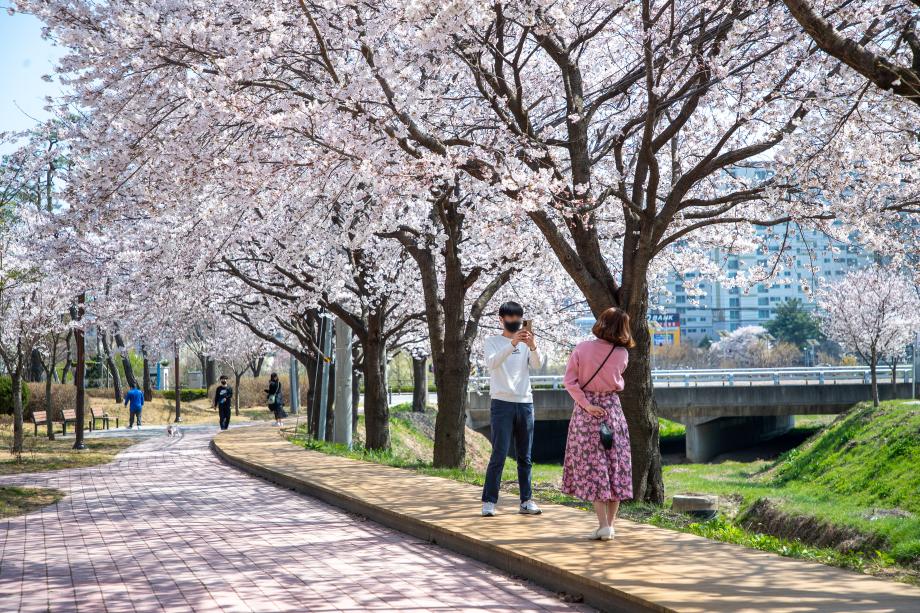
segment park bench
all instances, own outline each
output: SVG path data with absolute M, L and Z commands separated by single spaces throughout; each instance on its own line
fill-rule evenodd
M 107 412 L 103 411 L 101 414 L 97 415 L 94 408 L 90 407 L 91 419 L 91 425 L 90 429 L 91 431 L 95 430 L 97 421 L 101 421 L 104 429 L 109 429 L 109 423 L 111 419 Z M 116 415 L 114 418 L 116 422 L 116 428 L 119 428 L 119 419 Z
M 43 411 L 33 411 L 31 419 L 35 429 L 35 434 L 37 437 L 37 430 L 40 425 L 47 425 L 48 421 L 47 412 Z M 52 423 L 53 425 L 53 418 Z
M 69 410 L 63 410 L 63 425 L 62 434 L 66 436 L 66 429 L 68 423 L 75 425 L 77 421 L 76 412 L 74 409 Z

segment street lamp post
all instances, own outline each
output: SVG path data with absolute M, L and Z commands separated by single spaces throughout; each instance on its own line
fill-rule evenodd
M 335 318 L 335 361 L 336 365 L 335 374 L 335 403 L 333 441 L 351 448 L 352 444 L 352 413 L 353 409 L 351 389 L 352 381 L 352 330 L 341 319 Z
M 296 414 L 299 413 L 300 406 L 299 385 L 299 369 L 297 360 L 292 353 L 289 354 L 290 360 L 289 376 L 291 389 L 290 396 L 290 406 L 292 414 Z

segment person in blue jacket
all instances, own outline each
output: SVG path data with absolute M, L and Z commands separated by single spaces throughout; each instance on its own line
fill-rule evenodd
M 124 400 L 124 404 L 129 407 L 129 422 L 128 429 L 132 429 L 136 418 L 138 430 L 141 425 L 141 414 L 144 401 L 144 397 L 143 392 L 139 389 L 137 385 L 133 385 L 131 389 L 126 394 Z

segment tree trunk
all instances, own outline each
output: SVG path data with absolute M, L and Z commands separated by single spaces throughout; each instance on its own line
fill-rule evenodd
M 896 398 L 897 396 L 896 392 L 897 378 L 897 367 L 898 359 L 892 359 L 891 372 L 892 398 Z
M 49 440 L 55 440 L 53 425 L 52 396 L 52 380 L 50 376 L 47 376 L 45 380 L 45 405 L 47 420 L 46 429 L 46 433 Z M 55 362 L 51 361 L 51 369 L 53 372 Z
M 22 359 L 19 358 L 17 366 L 10 374 L 11 378 L 11 396 L 13 403 L 13 418 L 14 432 L 12 450 L 13 454 L 20 456 L 23 449 L 23 429 L 22 376 Z
M 138 384 L 128 352 L 125 345 L 124 339 L 120 332 L 114 332 L 114 340 L 119 352 L 126 380 L 130 387 L 141 387 Z M 149 382 L 149 365 L 145 364 L 145 371 L 144 375 Z M 149 400 L 146 395 L 149 384 L 144 386 L 145 394 L 145 399 Z
M 424 412 L 427 407 L 428 392 L 427 363 L 427 358 L 423 357 L 413 357 L 412 361 L 413 373 L 413 389 L 412 412 Z
M 123 399 L 121 379 L 110 350 L 110 346 L 107 332 L 103 329 L 98 329 L 98 333 L 100 337 L 105 358 L 105 365 L 113 379 L 114 397 L 116 403 L 121 403 Z
M 377 326 L 373 326 L 374 330 L 369 330 L 367 338 L 361 341 L 364 358 L 364 371 L 365 389 L 364 404 L 365 426 L 365 448 L 370 449 L 382 450 L 390 447 L 389 416 L 389 409 L 386 385 L 386 349 L 384 341 Z M 354 412 L 357 414 L 357 405 Z
M 363 375 L 363 370 L 355 369 L 352 376 L 352 387 L 351 391 L 352 397 L 352 429 L 353 439 L 357 434 L 358 420 L 359 414 L 360 392 L 361 382 Z
M 438 390 L 438 412 L 436 417 L 434 451 L 434 466 L 455 468 L 463 466 L 465 459 L 465 431 L 470 365 L 469 353 L 462 346 L 455 344 L 445 344 L 445 350 L 437 356 L 433 356 L 435 384 Z
M 176 423 L 181 422 L 181 401 L 180 364 L 180 357 L 178 343 L 176 343 L 174 353 L 174 370 L 175 382 L 174 386 L 175 390 L 175 413 L 174 420 Z
M 216 362 L 213 358 L 209 357 L 206 359 L 205 370 L 204 376 L 205 374 L 204 389 L 210 389 L 212 385 L 214 385 L 216 381 Z
M 72 361 L 71 342 L 70 342 L 73 331 L 69 330 L 65 340 L 66 348 L 64 366 L 63 364 L 61 379 L 61 384 L 67 384 L 67 376 L 73 364 Z
M 74 337 L 76 348 L 76 363 L 74 375 L 74 381 L 76 389 L 76 398 L 75 409 L 76 416 L 74 449 L 84 449 L 85 393 L 85 331 L 81 328 L 75 328 Z M 80 294 L 77 307 L 78 319 L 82 326 L 84 313 L 85 294 Z
M 235 415 L 238 416 L 240 415 L 240 396 L 239 391 L 241 378 L 243 373 L 241 372 L 235 372 L 235 377 L 234 398 L 234 403 Z
M 153 399 L 152 389 L 150 381 L 150 366 L 149 359 L 145 351 L 143 351 L 143 390 L 145 401 L 149 401 Z
M 664 498 L 664 487 L 661 470 L 659 426 L 651 376 L 651 340 L 647 320 L 648 297 L 646 292 L 644 298 L 636 301 L 634 307 L 629 310 L 631 330 L 636 346 L 629 353 L 629 363 L 624 375 L 624 390 L 619 394 L 629 430 L 631 446 L 633 487 L 633 493 L 636 500 L 662 502 Z
M 259 377 L 260 375 L 264 360 L 264 357 L 259 357 L 258 359 L 251 362 L 250 364 L 250 368 L 254 377 Z
M 877 364 L 878 358 L 876 350 L 873 348 L 871 352 L 870 361 L 871 383 L 871 391 L 873 403 L 875 407 L 879 406 L 879 396 L 877 374 Z
M 326 426 L 324 436 L 324 441 L 333 441 L 334 433 L 335 407 L 335 370 L 336 366 L 333 361 L 328 369 L 327 382 L 328 387 L 327 400 L 327 413 Z
M 28 381 L 33 382 L 41 381 L 43 373 L 41 352 L 37 348 L 33 348 L 30 354 Z

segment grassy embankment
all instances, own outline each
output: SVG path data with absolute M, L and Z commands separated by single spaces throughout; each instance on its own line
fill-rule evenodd
M 665 467 L 664 476 L 669 499 L 674 493 L 703 493 L 720 495 L 720 514 L 713 520 L 702 522 L 665 508 L 633 502 L 623 505 L 622 517 L 784 555 L 920 583 L 920 470 L 920 404 L 894 401 L 875 409 L 864 404 L 827 425 L 827 419 L 803 417 L 796 426 L 815 433 L 806 443 L 776 459 L 710 464 L 678 464 Z M 369 453 L 358 444 L 352 451 L 335 445 L 299 440 L 304 446 L 330 453 L 414 470 L 481 486 L 490 446 L 484 437 L 467 430 L 467 469 L 434 469 L 431 464 L 433 414 L 410 414 L 406 405 L 393 409 L 391 451 Z M 533 468 L 534 492 L 537 499 L 587 509 L 585 503 L 560 493 L 561 466 L 536 463 Z M 516 493 L 516 465 L 509 458 L 503 476 L 503 491 Z M 662 420 L 662 438 L 682 437 L 682 426 Z

